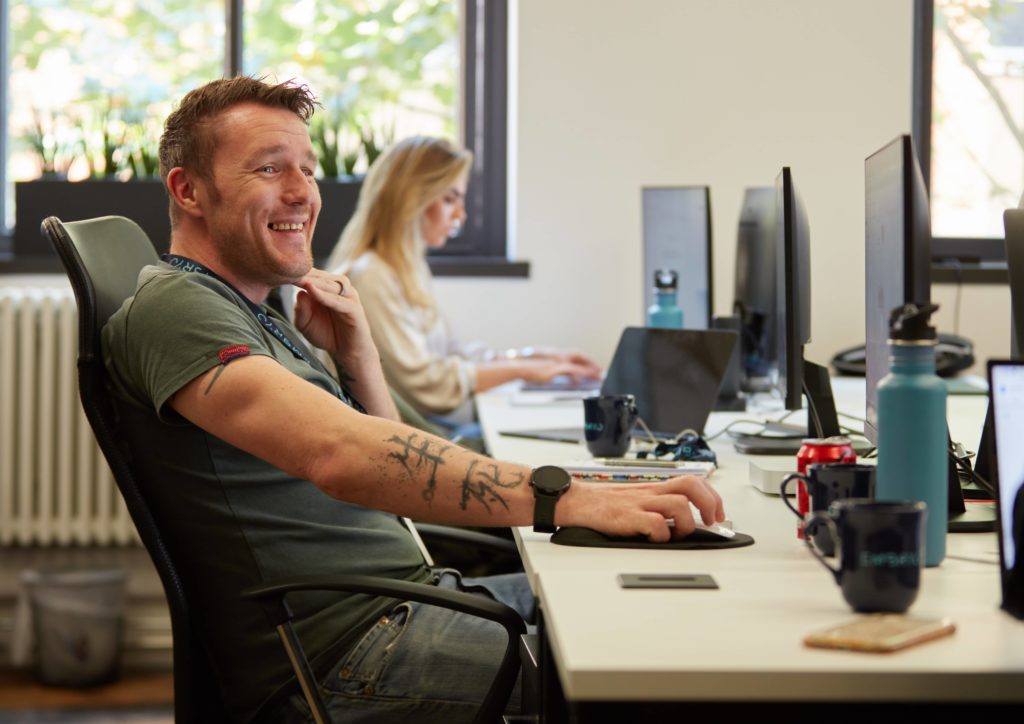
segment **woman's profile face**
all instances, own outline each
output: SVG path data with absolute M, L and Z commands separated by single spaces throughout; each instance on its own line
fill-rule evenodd
M 448 239 L 457 234 L 466 216 L 464 204 L 464 200 L 467 184 L 466 179 L 459 179 L 442 196 L 434 200 L 423 212 L 421 218 L 421 232 L 425 243 L 428 248 L 439 248 L 444 246 Z

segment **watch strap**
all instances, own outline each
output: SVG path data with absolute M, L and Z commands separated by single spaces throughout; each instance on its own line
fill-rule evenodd
M 535 532 L 546 533 L 552 533 L 556 531 L 555 518 L 555 508 L 560 495 L 545 492 L 535 489 L 534 524 L 533 528 Z

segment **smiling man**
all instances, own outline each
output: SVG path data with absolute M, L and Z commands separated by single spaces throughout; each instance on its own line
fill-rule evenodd
M 692 532 L 691 500 L 708 523 L 725 519 L 720 498 L 706 483 L 692 478 L 627 487 L 573 483 L 555 467 L 541 472 L 492 460 L 399 423 L 358 296 L 347 279 L 312 269 L 310 243 L 320 207 L 313 152 L 306 125 L 316 105 L 306 87 L 241 78 L 215 81 L 189 93 L 167 121 L 160 146 L 161 171 L 171 200 L 172 240 L 162 263 L 143 269 L 135 292 L 103 330 L 104 353 L 121 413 L 121 434 L 131 442 L 134 465 L 184 571 L 192 607 L 233 719 L 287 721 L 309 717 L 282 648 L 257 605 L 241 600 L 239 591 L 264 581 L 300 574 L 361 573 L 465 589 L 458 572 L 431 570 L 399 516 L 459 525 L 582 525 L 615 534 L 665 540 Z M 297 626 L 336 721 L 461 721 L 471 719 L 501 658 L 505 635 L 497 625 L 436 607 L 334 592 L 290 596 Z M 480 593 L 506 601 L 528 618 L 533 602 L 523 575 L 478 580 Z M 285 283 L 300 286 L 294 326 L 262 304 L 270 290 Z M 345 373 L 343 385 L 324 368 L 302 338 L 327 351 Z

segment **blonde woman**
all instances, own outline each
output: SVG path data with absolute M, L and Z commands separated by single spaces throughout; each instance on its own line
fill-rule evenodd
M 473 154 L 442 139 L 419 136 L 396 142 L 377 159 L 364 180 L 357 208 L 329 259 L 327 268 L 347 274 L 357 289 L 364 308 L 390 384 L 422 414 L 447 415 L 460 409 L 473 394 L 517 378 L 536 383 L 567 375 L 574 378 L 600 377 L 601 369 L 585 355 L 508 351 L 500 354 L 477 345 L 462 345 L 453 338 L 435 299 L 425 252 L 442 246 L 457 233 L 466 216 L 464 199 Z

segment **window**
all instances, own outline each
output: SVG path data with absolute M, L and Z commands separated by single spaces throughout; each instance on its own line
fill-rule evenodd
M 457 137 L 457 118 L 459 54 L 459 11 L 457 0 L 379 0 L 375 2 L 317 2 L 313 0 L 248 0 L 243 8 L 242 73 L 300 79 L 312 88 L 323 106 L 316 126 L 329 136 L 331 150 L 338 147 L 338 158 L 325 158 L 324 175 L 332 176 L 364 171 L 378 149 L 396 139 L 415 134 Z
M 0 123 L 0 226 L 8 228 L 14 223 L 13 182 L 54 174 L 74 180 L 107 175 L 124 179 L 155 174 L 155 148 L 163 119 L 177 99 L 188 89 L 227 72 L 299 79 L 309 84 L 323 104 L 311 132 L 323 137 L 321 173 L 327 177 L 360 174 L 389 141 L 417 132 L 454 138 L 474 151 L 475 161 L 467 205 L 470 214 L 463 234 L 444 249 L 437 265 L 450 270 L 452 258 L 505 261 L 505 112 L 506 0 L 18 0 L 0 0 L 0 16 L 9 32 L 0 35 L 0 98 L 7 99 Z
M 923 172 L 929 187 L 934 260 L 952 260 L 955 264 L 1004 261 L 1002 212 L 1018 205 L 1024 192 L 1024 3 L 1020 0 L 916 0 L 915 5 L 915 71 L 914 134 Z
M 224 46 L 224 14 L 220 0 L 168 0 L 164 2 L 125 2 L 118 0 L 21 0 L 6 9 L 10 28 L 6 94 L 7 145 L 5 194 L 6 226 L 13 222 L 11 199 L 13 182 L 54 175 L 76 181 L 95 176 L 153 175 L 152 163 L 162 120 L 170 110 L 172 99 L 189 87 L 221 74 L 223 55 L 209 50 Z

